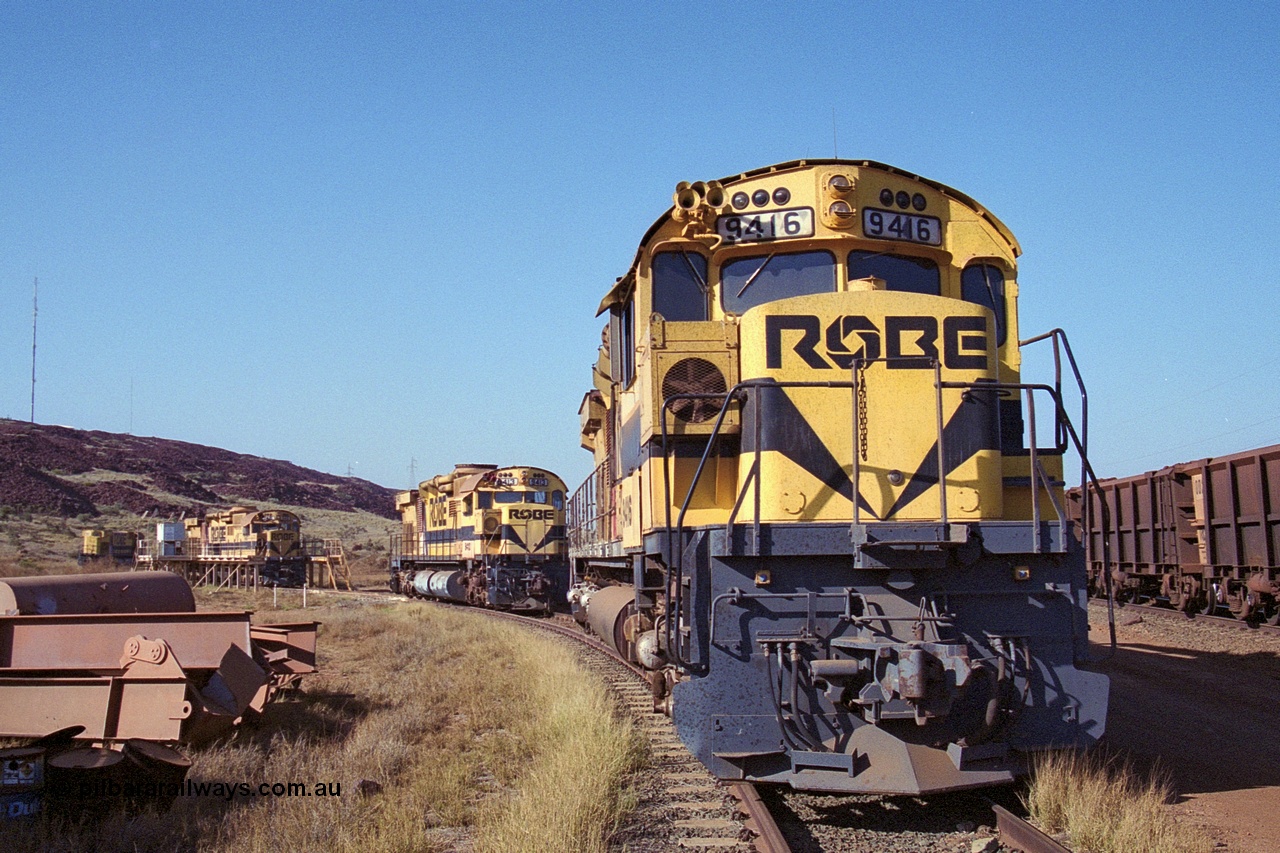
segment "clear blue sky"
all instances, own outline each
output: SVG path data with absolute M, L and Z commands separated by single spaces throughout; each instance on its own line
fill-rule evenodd
M 30 417 L 32 278 L 40 277 L 36 421 L 201 442 L 406 488 L 412 459 L 419 479 L 465 461 L 543 464 L 576 485 L 591 465 L 577 445 L 577 405 L 588 385 L 601 323 L 593 316 L 600 297 L 627 268 L 643 231 L 667 208 L 676 181 L 715 178 L 779 161 L 832 155 L 885 161 L 968 192 L 1008 223 L 1025 248 L 1020 273 L 1023 334 L 1060 326 L 1068 331 L 1091 391 L 1093 461 L 1110 477 L 1280 442 L 1280 358 L 1276 260 L 1280 255 L 1280 13 L 1268 3 L 1109 4 L 871 3 L 438 4 L 434 3 L 6 3 L 0 4 L 0 417 Z

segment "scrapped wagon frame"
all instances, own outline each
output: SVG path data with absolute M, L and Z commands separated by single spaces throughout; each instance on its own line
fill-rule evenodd
M 173 573 L 119 573 L 7 579 L 0 583 L 0 737 L 36 738 L 73 727 L 80 730 L 79 738 L 105 743 L 137 739 L 171 742 L 196 742 L 215 736 L 265 707 L 280 691 L 294 686 L 300 677 L 315 671 L 316 622 L 253 626 L 250 611 L 196 612 L 189 585 Z

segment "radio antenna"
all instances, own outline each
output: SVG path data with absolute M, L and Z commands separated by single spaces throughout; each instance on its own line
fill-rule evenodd
M 30 421 L 34 425 L 35 399 L 36 369 L 36 355 L 38 304 L 38 277 L 35 277 L 33 283 L 33 332 L 32 355 L 31 396 L 31 410 Z

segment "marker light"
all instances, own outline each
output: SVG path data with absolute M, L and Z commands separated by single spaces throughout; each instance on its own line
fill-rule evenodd
M 764 206 L 769 202 L 770 196 L 769 192 L 763 189 L 759 189 L 754 192 L 752 196 L 752 202 L 757 206 Z
M 892 191 L 886 188 L 881 191 L 879 196 L 881 204 L 885 206 L 891 206 L 894 200 L 894 196 Z
M 903 209 L 907 209 L 910 205 L 910 195 L 904 191 L 899 191 L 896 195 L 896 200 L 897 206 Z
M 927 202 L 924 196 L 919 193 L 915 193 L 912 198 L 912 205 L 916 211 L 924 211 L 927 205 Z
M 736 192 L 732 198 L 732 206 L 737 210 L 745 209 L 749 203 L 749 196 L 744 192 Z
M 790 200 L 791 196 L 790 191 L 784 187 L 780 187 L 773 192 L 772 198 L 775 203 L 781 205 L 785 205 Z

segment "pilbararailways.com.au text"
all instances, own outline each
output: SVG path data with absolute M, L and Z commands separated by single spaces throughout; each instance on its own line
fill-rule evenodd
M 342 795 L 341 782 L 316 782 L 312 783 L 294 782 L 265 782 L 255 785 L 249 782 L 187 780 L 181 783 L 99 781 L 90 783 L 75 783 L 74 794 L 83 798 L 128 797 L 214 797 L 229 800 L 235 797 L 337 797 Z

